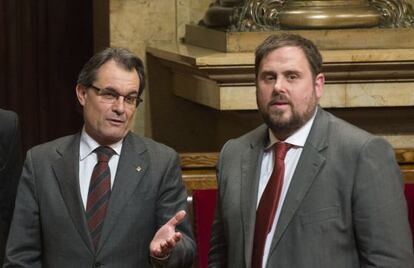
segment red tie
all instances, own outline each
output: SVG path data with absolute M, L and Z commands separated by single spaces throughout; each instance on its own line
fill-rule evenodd
M 278 204 L 283 183 L 284 171 L 285 170 L 284 161 L 286 154 L 290 147 L 289 143 L 277 142 L 274 148 L 275 161 L 272 173 L 263 193 L 256 212 L 255 233 L 254 238 L 252 262 L 252 268 L 262 268 L 262 263 L 265 243 L 268 234 L 271 230 Z
M 111 192 L 111 178 L 110 169 L 108 165 L 109 160 L 115 152 L 111 148 L 104 146 L 99 146 L 95 151 L 97 155 L 98 161 L 93 170 L 90 182 L 86 211 L 86 215 L 89 229 L 95 249 L 97 248 L 99 241 L 104 220 L 106 213 Z

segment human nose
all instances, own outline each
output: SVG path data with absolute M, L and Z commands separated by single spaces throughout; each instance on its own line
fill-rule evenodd
M 284 89 L 284 84 L 282 78 L 278 78 L 276 79 L 275 80 L 273 86 L 273 91 L 278 92 L 283 91 Z
M 125 110 L 125 100 L 123 96 L 118 96 L 114 102 L 112 108 L 113 106 L 113 110 L 118 113 L 123 113 Z

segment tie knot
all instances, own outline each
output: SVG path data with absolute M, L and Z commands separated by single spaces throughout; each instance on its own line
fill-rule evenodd
M 115 151 L 111 148 L 107 146 L 101 146 L 93 150 L 96 152 L 98 160 L 98 162 L 108 162 L 111 157 L 115 154 Z
M 276 158 L 283 160 L 284 160 L 286 155 L 288 151 L 292 146 L 293 145 L 283 142 L 276 142 L 274 150 L 275 150 L 275 154 Z

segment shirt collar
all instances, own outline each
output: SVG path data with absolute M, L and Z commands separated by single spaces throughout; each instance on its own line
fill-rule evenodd
M 310 132 L 310 130 L 313 124 L 318 109 L 315 109 L 315 111 L 313 115 L 304 125 L 285 140 L 284 142 L 291 144 L 296 147 L 304 147 L 305 143 Z M 269 137 L 269 142 L 268 146 L 266 146 L 265 150 L 267 150 L 272 147 L 275 143 L 279 142 L 279 141 L 275 136 L 269 127 L 268 131 Z
M 102 146 L 98 143 L 86 132 L 84 126 L 81 133 L 80 144 L 80 159 L 81 161 L 91 154 L 97 147 Z M 121 152 L 123 139 L 113 144 L 107 146 L 111 147 L 114 150 L 118 156 Z

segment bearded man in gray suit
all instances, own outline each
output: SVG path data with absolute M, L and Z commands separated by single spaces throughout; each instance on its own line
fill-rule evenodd
M 190 225 L 186 217 L 186 191 L 182 182 L 178 154 L 170 148 L 130 132 L 134 114 L 141 100 L 145 79 L 142 61 L 128 50 L 119 48 L 108 48 L 92 57 L 85 65 L 79 75 L 76 90 L 78 100 L 83 110 L 84 126 L 80 133 L 55 140 L 32 148 L 27 154 L 19 186 L 14 214 L 7 246 L 5 267 L 129 267 L 191 267 L 195 251 Z
M 209 259 L 209 267 L 298 268 L 346 268 L 367 267 L 414 268 L 414 260 L 410 229 L 408 221 L 401 174 L 391 147 L 387 142 L 347 123 L 320 108 L 318 104 L 324 88 L 324 76 L 321 72 L 322 58 L 318 50 L 312 42 L 297 35 L 286 34 L 279 36 L 270 36 L 256 50 L 255 64 L 257 104 L 265 124 L 239 138 L 228 141 L 222 149 L 218 165 L 218 204 L 213 226 Z M 272 147 L 285 148 L 285 156 L 279 156 L 279 148 L 274 151 Z M 278 158 L 274 160 L 274 154 L 278 154 Z

